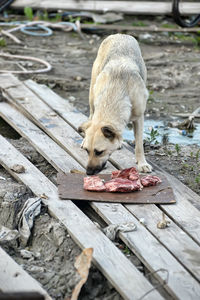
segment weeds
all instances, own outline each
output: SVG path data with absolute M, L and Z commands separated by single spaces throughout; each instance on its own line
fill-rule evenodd
M 179 144 L 175 144 L 175 149 L 177 153 L 178 156 L 180 153 L 181 148 L 180 148 Z
M 195 178 L 195 182 L 198 184 L 200 184 L 200 175 Z
M 123 253 L 127 255 L 131 254 L 131 252 L 129 248 L 128 248 L 126 244 L 124 250 L 123 248 Z
M 135 21 L 137 22 L 133 22 L 132 25 L 133 26 L 137 26 L 144 27 L 148 25 L 141 21 Z
M 198 162 L 200 154 L 200 149 L 199 149 L 196 154 L 195 157 L 197 162 Z
M 26 17 L 29 21 L 32 21 L 34 17 L 33 11 L 31 7 L 25 7 L 24 9 L 24 13 Z
M 4 38 L 0 38 L 0 47 L 6 47 L 7 44 L 5 39 Z
M 80 21 L 81 19 L 81 17 L 74 17 L 70 15 L 69 16 L 69 22 L 71 23 L 75 23 L 76 21 Z
M 173 24 L 165 23 L 164 25 L 163 23 L 161 27 L 164 28 L 177 28 L 177 25 Z
M 149 137 L 147 137 L 147 141 L 148 141 L 150 145 L 153 144 L 158 144 L 157 137 L 159 136 L 159 132 L 153 128 L 152 128 L 150 133 L 148 133 L 149 135 Z
M 151 90 L 149 92 L 149 96 L 148 100 L 150 103 L 155 102 L 155 100 L 153 96 L 154 92 L 155 91 Z

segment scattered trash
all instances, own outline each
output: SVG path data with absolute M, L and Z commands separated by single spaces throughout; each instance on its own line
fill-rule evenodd
M 76 268 L 78 273 L 81 277 L 81 279 L 74 289 L 71 298 L 71 300 L 77 300 L 82 287 L 85 283 L 86 282 L 88 277 L 89 271 L 91 265 L 93 250 L 93 248 L 87 248 L 82 251 L 82 252 L 77 258 L 75 264 L 75 268 Z
M 24 259 L 29 259 L 34 257 L 34 254 L 30 251 L 23 249 L 21 249 L 20 252 L 21 257 L 26 258 Z
M 19 237 L 19 232 L 17 230 L 13 230 L 6 227 L 2 225 L 0 227 L 0 244 L 3 243 L 1 244 L 9 242 L 14 241 Z
M 145 34 L 139 34 L 139 40 L 141 41 L 144 40 L 142 41 L 146 40 L 150 40 L 148 41 L 152 40 L 153 37 L 154 36 L 148 33 L 143 33 Z
M 103 14 L 99 14 L 91 13 L 87 12 L 87 16 L 91 16 L 91 17 L 95 23 L 104 24 L 108 23 L 112 23 L 123 20 L 123 14 L 119 13 L 109 12 Z
M 1 176 L 0 176 L 0 180 L 4 180 L 5 182 L 6 178 Z
M 162 221 L 159 221 L 157 225 L 157 228 L 162 229 L 166 229 L 164 228 L 169 227 L 170 221 L 168 221 L 165 219 L 165 215 L 166 214 L 162 213 Z
M 173 127 L 177 127 L 179 129 L 183 129 L 183 130 L 185 129 L 191 131 L 195 129 L 194 120 L 197 115 L 198 117 L 198 115 L 200 111 L 200 107 L 199 107 L 193 111 L 188 117 L 188 119 L 183 121 L 184 122 L 173 122 L 169 123 L 169 126 Z
M 13 171 L 17 173 L 25 173 L 25 167 L 22 165 L 16 164 L 12 166 L 11 169 Z
M 137 230 L 137 226 L 132 222 L 128 222 L 130 223 L 118 224 L 112 224 L 108 226 L 103 229 L 104 234 L 112 241 L 114 241 L 116 238 L 116 234 L 117 236 L 118 231 L 125 232 L 135 231 Z
M 185 120 L 182 122 L 179 121 L 171 122 L 168 123 L 168 126 L 175 128 L 177 128 L 181 130 L 182 135 L 187 135 L 187 131 L 185 130 L 193 130 L 195 129 L 194 120 L 194 116 L 189 117 L 187 120 Z
M 20 241 L 23 246 L 26 246 L 27 243 L 31 233 L 31 229 L 33 226 L 34 218 L 40 214 L 41 208 L 41 203 L 42 199 L 40 198 L 29 198 L 25 203 L 22 209 L 19 213 L 18 216 L 18 228 L 20 236 Z

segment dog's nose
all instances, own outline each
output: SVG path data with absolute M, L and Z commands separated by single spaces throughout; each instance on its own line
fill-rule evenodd
M 98 173 L 105 167 L 106 163 L 105 161 L 103 164 L 104 165 L 92 167 L 90 166 L 87 167 L 86 172 L 87 175 L 94 175 Z
M 87 167 L 86 172 L 87 175 L 93 175 L 99 171 L 94 170 L 96 169 L 95 168 L 89 167 Z

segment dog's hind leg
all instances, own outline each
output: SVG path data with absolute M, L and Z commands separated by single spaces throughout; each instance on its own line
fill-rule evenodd
M 144 153 L 143 142 L 143 134 L 144 120 L 144 116 L 142 115 L 137 119 L 133 121 L 134 132 L 135 140 L 135 156 L 138 166 L 139 173 L 140 172 L 151 172 L 152 168 L 146 161 Z

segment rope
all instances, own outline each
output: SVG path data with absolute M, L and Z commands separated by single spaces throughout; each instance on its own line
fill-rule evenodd
M 52 35 L 53 31 L 49 28 L 45 26 L 38 24 L 35 26 L 30 26 L 26 25 L 26 26 L 21 28 L 20 31 L 26 34 L 33 36 L 41 36 L 43 37 Z M 31 30 L 42 30 L 45 32 L 43 33 L 39 32 L 35 32 Z
M 20 71 L 4 70 L 0 70 L 0 73 L 4 73 L 21 74 L 25 74 L 42 73 L 47 72 L 51 70 L 52 68 L 52 66 L 47 62 L 41 59 L 33 57 L 17 55 L 13 55 L 5 53 L 0 53 L 0 55 L 1 57 L 14 58 L 26 60 L 29 60 L 37 62 L 46 66 L 46 68 L 35 70 L 26 70 Z

